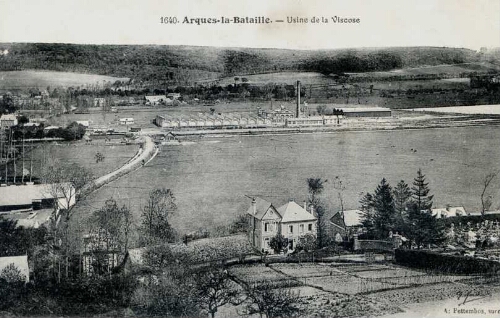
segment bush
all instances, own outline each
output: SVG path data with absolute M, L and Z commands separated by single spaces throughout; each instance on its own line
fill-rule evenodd
M 474 274 L 478 273 L 485 274 L 492 274 L 500 272 L 500 263 L 493 261 L 468 257 L 442 254 L 423 250 L 409 250 L 397 249 L 395 252 L 396 263 L 406 266 L 439 271 L 442 272 L 460 274 Z

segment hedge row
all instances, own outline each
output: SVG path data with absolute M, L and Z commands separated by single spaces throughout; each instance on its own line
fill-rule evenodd
M 442 254 L 423 250 L 415 250 L 397 249 L 395 252 L 395 257 L 396 263 L 406 266 L 411 267 L 433 270 L 449 273 L 462 274 L 490 274 L 500 272 L 500 262 L 469 257 Z

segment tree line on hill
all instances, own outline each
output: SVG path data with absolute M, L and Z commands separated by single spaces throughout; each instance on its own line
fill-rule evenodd
M 451 48 L 423 47 L 335 50 L 303 51 L 271 49 L 233 49 L 225 48 L 173 46 L 97 45 L 27 43 L 17 43 L 13 44 L 0 44 L 0 48 L 9 50 L 9 54 L 0 56 L 0 71 L 34 69 L 79 72 L 114 76 L 129 77 L 142 80 L 166 80 L 172 82 L 194 82 L 198 80 L 240 74 L 253 74 L 294 70 L 295 71 L 320 72 L 324 74 L 354 72 L 385 71 L 405 67 L 416 67 L 426 65 L 453 64 L 471 62 L 479 60 L 477 53 L 471 50 Z

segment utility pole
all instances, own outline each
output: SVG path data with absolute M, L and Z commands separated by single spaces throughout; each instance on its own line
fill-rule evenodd
M 31 141 L 30 154 L 30 176 L 29 180 L 30 184 L 32 182 L 33 166 L 33 140 Z
M 22 148 L 22 183 L 24 183 L 24 179 L 25 163 L 25 131 L 23 126 L 23 131 Z

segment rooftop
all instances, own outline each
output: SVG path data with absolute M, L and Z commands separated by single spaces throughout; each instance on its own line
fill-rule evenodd
M 255 212 L 254 209 L 253 203 L 247 211 L 247 214 L 253 215 L 256 218 L 261 219 L 263 218 L 265 214 L 272 205 L 271 203 L 265 200 L 258 197 L 255 198 Z
M 347 227 L 360 226 L 363 216 L 363 212 L 359 210 L 347 210 L 345 211 L 344 212 L 344 220 L 345 224 Z
M 304 208 L 293 201 L 291 201 L 277 209 L 278 213 L 282 216 L 281 222 L 286 222 L 307 221 L 312 221 L 317 220 L 315 216 L 304 209 Z
M 24 185 L 16 185 L 4 186 L 0 187 L 0 206 L 7 206 L 28 205 L 32 204 L 32 200 L 48 199 L 53 198 L 53 194 L 54 192 L 51 184 L 28 184 Z M 62 193 L 59 197 L 63 197 Z

